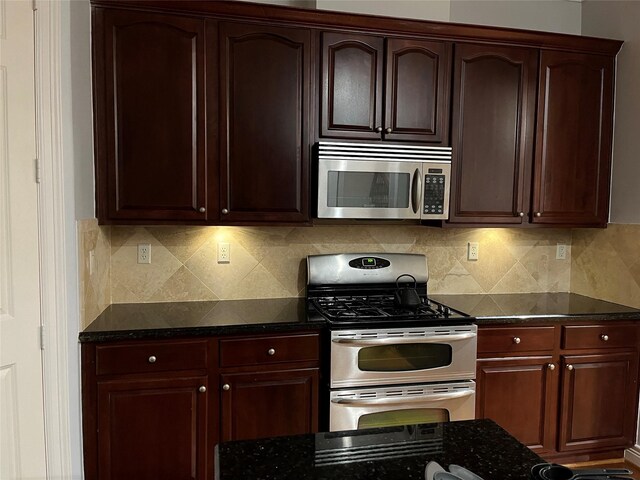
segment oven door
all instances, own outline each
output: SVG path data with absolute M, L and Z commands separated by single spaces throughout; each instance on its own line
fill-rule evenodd
M 364 330 L 336 330 L 331 332 L 331 364 L 330 387 L 335 388 L 382 385 L 420 383 L 471 379 L 475 378 L 477 345 L 477 325 L 461 325 L 446 327 L 399 328 Z
M 422 196 L 422 163 L 413 162 L 378 160 L 342 160 L 321 158 L 318 162 L 318 218 L 389 219 L 419 219 L 421 214 Z
M 391 426 L 468 420 L 475 418 L 475 383 L 471 381 L 455 383 L 405 386 L 388 388 L 339 390 L 330 392 L 330 431 L 351 430 Z

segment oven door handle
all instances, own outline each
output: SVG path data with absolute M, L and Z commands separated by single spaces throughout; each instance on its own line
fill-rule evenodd
M 344 344 L 347 346 L 371 346 L 387 344 L 429 343 L 445 343 L 470 339 L 474 338 L 478 335 L 473 332 L 467 333 L 425 337 L 391 337 L 379 339 L 377 338 L 365 339 L 343 338 L 333 338 L 332 343 Z
M 422 174 L 421 174 L 419 169 L 416 169 L 413 176 L 411 197 L 412 199 L 412 209 L 414 213 L 418 213 L 422 190 L 421 183 L 421 178 Z
M 335 398 L 331 399 L 332 403 L 340 404 L 348 406 L 367 405 L 387 405 L 413 403 L 420 403 L 440 401 L 450 400 L 470 396 L 475 394 L 475 390 L 465 390 L 457 392 L 419 396 L 404 396 L 366 399 L 345 399 Z

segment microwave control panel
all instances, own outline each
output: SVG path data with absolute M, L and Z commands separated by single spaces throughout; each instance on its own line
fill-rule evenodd
M 445 214 L 446 177 L 442 170 L 438 168 L 429 168 L 424 176 L 423 216 L 426 215 L 430 215 L 439 216 Z

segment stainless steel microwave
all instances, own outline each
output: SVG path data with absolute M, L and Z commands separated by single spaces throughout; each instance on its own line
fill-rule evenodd
M 318 155 L 317 214 L 319 218 L 363 219 L 448 219 L 451 169 L 451 147 L 435 147 L 375 144 L 319 142 L 317 146 Z

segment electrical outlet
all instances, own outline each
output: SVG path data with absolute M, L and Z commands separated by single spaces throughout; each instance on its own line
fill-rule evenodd
M 138 244 L 137 259 L 137 264 L 151 264 L 151 244 Z
M 557 244 L 556 257 L 557 260 L 564 260 L 566 259 L 567 249 L 567 245 L 563 244 Z
M 218 243 L 218 252 L 217 259 L 218 263 L 230 263 L 230 244 L 225 242 L 222 242 Z
M 477 242 L 468 242 L 468 246 L 467 259 L 470 261 L 475 261 L 479 259 L 479 243 Z

